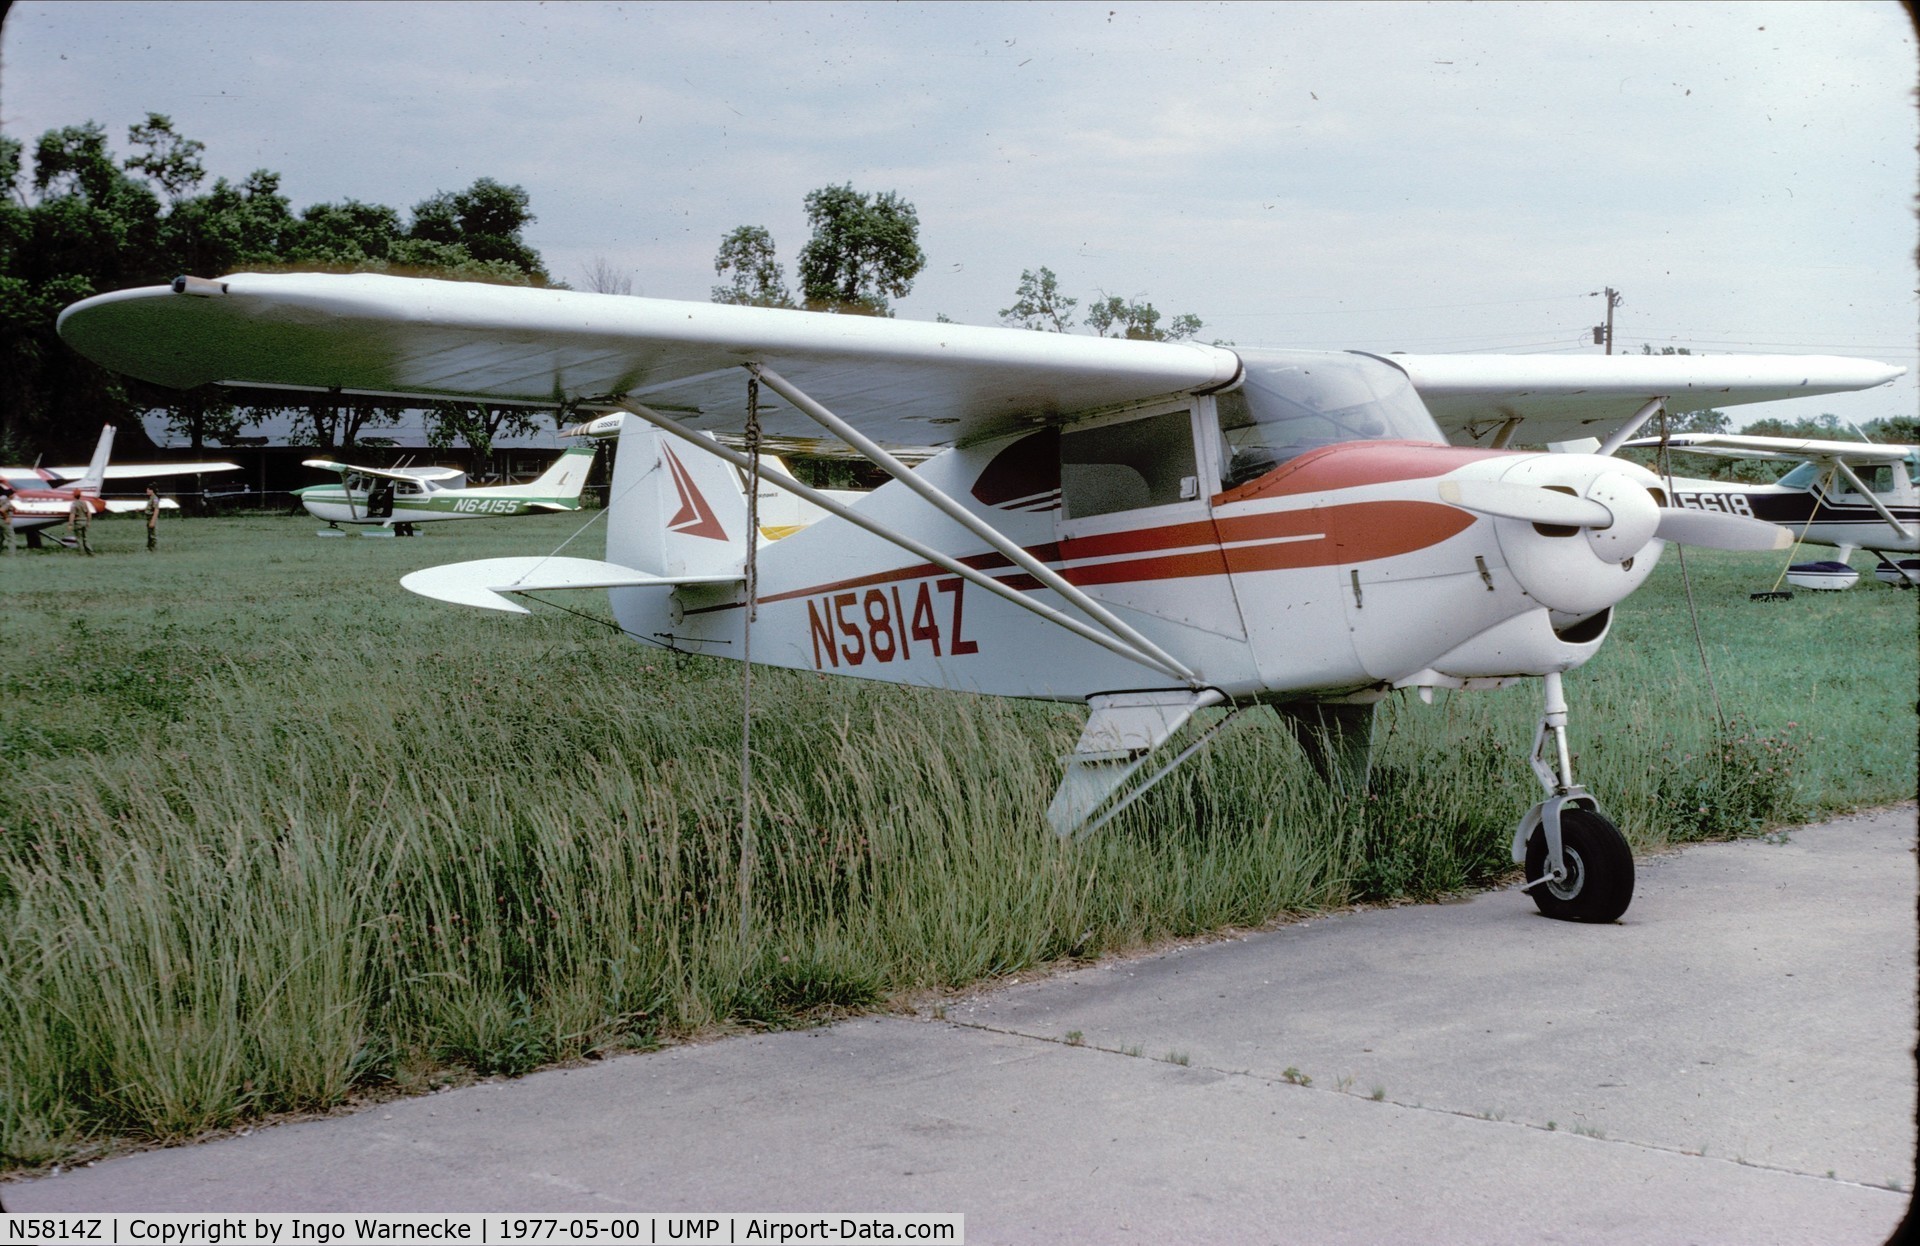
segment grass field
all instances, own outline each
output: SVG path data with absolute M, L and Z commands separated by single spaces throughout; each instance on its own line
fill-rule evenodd
M 520 620 L 427 603 L 396 587 L 405 570 L 464 558 L 549 551 L 580 525 L 576 516 L 436 527 L 417 540 L 316 540 L 309 519 L 261 516 L 164 523 L 160 555 L 142 553 L 136 522 L 97 524 L 98 557 L 23 553 L 0 565 L 0 1167 L 72 1158 L 114 1136 L 172 1140 L 268 1114 L 326 1109 L 366 1090 L 412 1090 L 660 1041 L 715 1024 L 784 1025 L 1022 969 L 1326 906 L 1476 887 L 1505 877 L 1511 824 L 1537 794 L 1524 762 L 1538 700 L 1535 688 L 1392 703 L 1379 741 L 1375 797 L 1349 807 L 1330 798 L 1271 719 L 1237 729 L 1092 840 L 1064 845 L 1043 830 L 1043 813 L 1081 718 L 1071 707 L 985 700 L 770 670 L 755 674 L 757 868 L 747 937 L 738 912 L 739 669 L 672 656 L 561 613 Z M 1643 851 L 1686 839 L 1758 833 L 1795 817 L 1909 798 L 1915 790 L 1916 598 L 1867 581 L 1853 592 L 1750 604 L 1779 571 L 1772 557 L 1689 554 L 1706 650 L 1730 727 L 1719 728 L 1673 555 L 1620 614 L 1601 657 L 1568 678 L 1579 772 Z

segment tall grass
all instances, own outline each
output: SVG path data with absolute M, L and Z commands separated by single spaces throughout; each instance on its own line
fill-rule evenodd
M 508 1074 L 725 1023 L 778 1025 L 1073 957 L 1344 903 L 1473 887 L 1503 876 L 1512 821 L 1537 795 L 1524 762 L 1537 705 L 1533 688 L 1389 703 L 1377 739 L 1374 796 L 1347 804 L 1330 795 L 1272 719 L 1255 715 L 1095 837 L 1063 844 L 1041 828 L 1077 711 L 777 672 L 756 675 L 753 910 L 744 942 L 739 904 L 739 668 L 640 648 L 568 615 L 509 621 L 414 600 L 392 585 L 411 566 L 551 545 L 577 521 L 536 520 L 408 541 L 313 541 L 302 521 L 255 519 L 174 524 L 159 557 L 109 551 L 91 562 L 52 554 L 0 563 L 9 602 L 0 635 L 0 1163 L 28 1165 L 71 1154 L 103 1134 L 173 1139 L 269 1114 L 324 1109 L 372 1086 L 419 1088 L 451 1073 Z M 1801 813 L 1906 797 L 1914 790 L 1914 596 L 1878 588 L 1763 607 L 1744 600 L 1756 561 L 1694 558 L 1727 728 L 1719 725 L 1671 569 L 1625 608 L 1603 656 L 1570 679 L 1578 771 L 1640 845 L 1756 831 Z

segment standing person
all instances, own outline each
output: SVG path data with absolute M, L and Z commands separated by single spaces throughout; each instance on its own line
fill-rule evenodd
M 92 511 L 85 496 L 76 494 L 70 504 L 67 525 L 77 542 L 77 548 L 87 556 L 94 555 L 90 544 L 89 533 Z
M 149 486 L 146 491 L 146 499 L 144 512 L 146 527 L 146 548 L 149 553 L 155 552 L 157 545 L 157 520 L 160 508 L 159 501 L 153 488 Z
M 14 549 L 14 536 L 12 526 L 12 519 L 15 507 L 13 489 L 0 482 L 0 553 L 10 557 Z

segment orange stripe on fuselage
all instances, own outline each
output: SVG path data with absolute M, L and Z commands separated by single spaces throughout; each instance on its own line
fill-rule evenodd
M 1383 499 L 1235 515 L 1082 536 L 1024 547 L 1027 552 L 1077 586 L 1151 582 L 1216 575 L 1367 562 L 1414 552 L 1450 538 L 1474 524 L 1473 514 L 1435 501 Z M 1464 463 L 1513 452 L 1466 449 L 1419 442 L 1367 442 L 1324 447 L 1294 459 L 1262 477 L 1212 499 L 1216 508 L 1239 502 L 1441 476 Z M 762 604 L 950 573 L 929 562 L 760 597 Z M 971 568 L 997 574 L 1014 566 L 1005 556 L 988 551 L 958 560 Z M 1019 571 L 998 577 L 1018 591 L 1040 588 L 1034 577 Z
M 1304 453 L 1254 480 L 1242 484 L 1213 498 L 1215 507 L 1257 499 L 1330 491 L 1373 484 L 1438 477 L 1467 463 L 1521 452 L 1457 447 L 1417 441 L 1376 441 L 1326 446 Z

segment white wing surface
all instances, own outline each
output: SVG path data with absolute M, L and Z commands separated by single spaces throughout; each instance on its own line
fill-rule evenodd
M 745 419 L 748 362 L 764 363 L 875 438 L 898 443 L 943 444 L 1020 428 L 1053 416 L 1220 386 L 1235 380 L 1240 362 L 1230 350 L 1202 345 L 1144 342 L 377 275 L 239 274 L 211 282 L 186 282 L 96 296 L 63 311 L 59 332 L 81 352 L 114 370 L 182 389 L 209 382 L 359 394 L 553 405 L 604 396 L 634 397 L 710 432 L 738 429 Z M 771 435 L 818 436 L 818 426 L 762 390 L 764 429 Z
M 181 389 L 209 383 L 409 398 L 441 398 L 551 406 L 616 397 L 636 399 L 708 432 L 739 431 L 747 409 L 745 363 L 763 363 L 871 437 L 889 443 L 931 446 L 970 441 L 1120 405 L 1226 386 L 1239 375 L 1239 358 L 1225 347 L 1126 340 L 365 274 L 240 274 L 95 296 L 63 311 L 59 331 L 75 348 L 111 369 Z M 1605 435 L 1656 396 L 1677 411 L 1868 388 L 1899 377 L 1905 369 L 1868 361 L 1823 356 L 1501 356 L 1383 355 L 1406 372 L 1450 439 L 1470 445 L 1517 419 L 1511 440 L 1535 443 Z M 771 437 L 815 438 L 818 427 L 763 389 L 763 430 Z
M 104 469 L 103 478 L 107 480 L 156 478 L 195 474 L 210 474 L 241 470 L 241 464 L 222 461 L 214 461 L 135 464 L 110 464 Z M 88 471 L 84 465 L 46 468 L 53 475 L 63 480 L 80 478 Z
M 1673 449 L 1732 458 L 1838 461 L 1853 463 L 1898 463 L 1913 455 L 1918 447 L 1912 445 L 1884 444 L 1733 434 L 1678 434 L 1669 438 L 1667 444 Z M 1624 446 L 1634 448 L 1657 448 L 1661 443 L 1658 437 L 1643 437 L 1624 442 Z
M 391 469 L 352 465 L 324 459 L 303 460 L 302 466 L 343 474 L 351 472 L 366 476 L 410 483 L 433 482 L 458 479 L 466 475 L 461 469 L 446 467 Z
M 401 585 L 416 594 L 450 603 L 515 613 L 531 613 L 524 607 L 508 599 L 508 594 L 617 588 L 673 588 L 685 585 L 714 586 L 745 583 L 741 575 L 663 577 L 604 561 L 554 556 L 522 556 L 481 560 L 430 567 L 403 576 Z
M 1906 369 L 1869 360 L 1829 356 L 1696 356 L 1400 355 L 1383 356 L 1406 371 L 1448 438 L 1458 444 L 1484 442 L 1509 420 L 1521 421 L 1508 438 L 1515 443 L 1539 444 L 1606 436 L 1652 399 L 1663 398 L 1668 412 L 1683 412 L 1877 387 L 1902 375 Z

